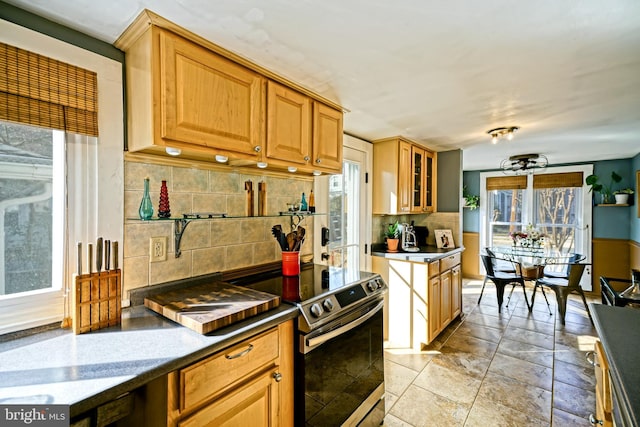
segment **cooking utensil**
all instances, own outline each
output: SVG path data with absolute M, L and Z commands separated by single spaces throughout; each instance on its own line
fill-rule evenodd
M 118 243 L 119 242 L 115 241 L 112 243 L 113 259 L 113 269 L 116 270 L 118 269 L 119 258 L 118 257 Z
M 288 251 L 293 251 L 296 249 L 294 249 L 296 241 L 296 233 L 292 231 L 286 235 L 286 238 Z
M 253 202 L 254 198 L 253 189 L 253 184 L 251 180 L 247 180 L 249 181 L 245 181 L 245 189 L 247 192 L 246 199 L 247 197 L 247 216 L 254 216 L 254 209 Z
M 262 181 L 261 180 L 258 184 L 258 215 L 263 217 L 266 213 L 266 183 Z
M 282 226 L 279 224 L 272 226 L 272 233 L 278 242 L 280 246 L 282 251 L 288 251 L 287 242 L 286 237 L 282 230 Z
M 304 228 L 299 226 L 296 230 L 296 240 L 295 245 L 293 251 L 299 251 L 301 247 L 304 242 L 306 231 Z
M 99 274 L 100 272 L 102 267 L 103 251 L 103 239 L 104 238 L 100 237 L 97 239 L 96 250 L 96 269 Z

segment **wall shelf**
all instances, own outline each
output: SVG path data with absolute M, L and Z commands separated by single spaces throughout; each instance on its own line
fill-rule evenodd
M 180 246 L 182 237 L 187 226 L 193 221 L 206 221 L 217 220 L 240 219 L 268 218 L 289 217 L 292 230 L 296 228 L 305 217 L 312 216 L 327 215 L 324 213 L 318 213 L 307 211 L 283 211 L 273 215 L 253 216 L 229 216 L 225 213 L 193 213 L 183 214 L 182 218 L 172 217 L 174 218 L 152 218 L 147 220 L 143 220 L 138 218 L 127 218 L 127 221 L 136 222 L 143 222 L 147 223 L 169 221 L 174 221 L 174 234 L 175 258 L 179 258 L 181 254 Z

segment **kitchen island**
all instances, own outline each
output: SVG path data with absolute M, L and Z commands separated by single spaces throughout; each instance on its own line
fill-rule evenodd
M 4 404 L 54 404 L 69 405 L 72 418 L 111 402 L 125 393 L 131 392 L 164 375 L 192 364 L 212 354 L 272 328 L 298 316 L 298 307 L 284 303 L 276 308 L 205 335 L 200 334 L 166 319 L 141 305 L 123 310 L 121 325 L 77 336 L 70 330 L 54 330 L 0 343 L 0 401 Z
M 418 351 L 429 344 L 454 320 L 462 313 L 462 285 L 460 265 L 461 255 L 464 248 L 439 249 L 434 246 L 420 246 L 418 252 L 387 252 L 383 245 L 372 245 L 372 265 L 375 272 L 380 274 L 390 287 L 385 302 L 385 339 L 389 348 L 412 348 Z
M 640 425 L 640 369 L 637 368 L 640 364 L 640 310 L 626 307 L 616 307 L 598 304 L 590 304 L 589 308 L 592 314 L 596 330 L 603 347 L 609 367 L 609 373 L 611 380 L 611 391 L 613 402 L 612 416 L 617 427 L 636 427 Z

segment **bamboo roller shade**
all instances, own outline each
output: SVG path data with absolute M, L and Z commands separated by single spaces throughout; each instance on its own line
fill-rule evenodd
M 549 188 L 576 187 L 583 187 L 583 172 L 572 172 L 570 173 L 560 173 L 552 174 L 534 175 L 533 180 L 533 185 L 534 189 Z
M 488 191 L 495 190 L 523 189 L 527 188 L 527 177 L 523 175 L 518 176 L 498 177 L 490 177 L 486 179 L 486 188 Z
M 94 72 L 6 44 L 0 42 L 0 65 L 0 88 L 0 119 L 15 122 L 57 129 L 94 136 L 98 135 L 97 115 L 98 111 L 97 86 L 97 76 Z

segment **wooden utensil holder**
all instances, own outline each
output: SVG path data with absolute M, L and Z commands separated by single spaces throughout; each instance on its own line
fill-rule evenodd
M 76 276 L 74 292 L 74 306 L 73 329 L 75 334 L 80 334 L 120 324 L 121 320 L 121 269 L 105 271 Z

